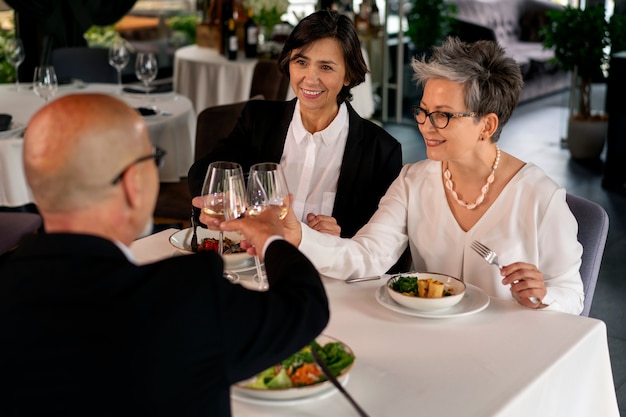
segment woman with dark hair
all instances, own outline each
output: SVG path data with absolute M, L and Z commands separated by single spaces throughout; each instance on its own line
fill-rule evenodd
M 191 195 L 199 196 L 209 163 L 220 160 L 239 162 L 246 172 L 252 164 L 263 162 L 280 162 L 285 172 L 290 192 L 294 195 L 293 208 L 299 220 L 316 230 L 346 237 L 354 235 L 376 210 L 378 202 L 402 167 L 401 145 L 379 126 L 359 116 L 349 103 L 352 97 L 350 89 L 364 81 L 367 70 L 354 24 L 346 17 L 333 11 L 322 10 L 307 16 L 296 26 L 287 40 L 279 59 L 279 68 L 289 79 L 296 98 L 290 101 L 253 100 L 246 105 L 232 133 L 216 149 L 192 165 L 188 175 Z M 212 229 L 219 229 L 219 222 L 202 213 L 200 220 Z M 197 196 L 193 201 L 196 207 L 202 207 L 202 199 Z

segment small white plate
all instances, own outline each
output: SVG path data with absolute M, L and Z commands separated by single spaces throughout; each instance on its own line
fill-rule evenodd
M 245 252 L 229 254 L 223 255 L 226 269 L 236 272 L 243 272 L 255 267 L 253 257 Z M 172 234 L 169 239 L 170 244 L 179 251 L 186 254 L 192 254 L 191 247 L 191 239 L 193 232 L 192 228 L 186 228 Z M 206 238 L 212 238 L 216 239 L 220 236 L 218 232 L 199 227 L 197 229 L 198 242 L 201 243 Z M 229 239 L 236 243 L 240 243 L 241 237 L 238 233 L 232 232 L 224 232 L 224 237 Z
M 387 284 L 383 284 L 376 292 L 375 296 L 377 301 L 386 308 L 399 313 L 412 316 L 426 318 L 448 318 L 464 316 L 476 313 L 482 311 L 489 305 L 490 297 L 479 288 L 470 284 L 466 284 L 466 290 L 465 295 L 459 303 L 451 307 L 444 310 L 428 311 L 417 311 L 401 305 L 395 302 L 390 296 L 387 288 Z
M 0 138 L 4 138 L 19 137 L 26 126 L 22 123 L 16 122 L 12 122 L 10 127 L 8 130 L 0 131 Z

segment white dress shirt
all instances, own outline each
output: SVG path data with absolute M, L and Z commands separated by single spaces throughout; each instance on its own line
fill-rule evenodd
M 301 117 L 299 102 L 297 102 L 292 120 L 289 127 L 281 160 L 281 164 L 285 174 L 289 190 L 294 196 L 293 208 L 298 219 L 305 222 L 307 213 L 332 215 L 338 180 L 348 134 L 349 126 L 347 107 L 343 103 L 339 108 L 338 114 L 326 129 L 312 134 L 304 128 Z
M 582 247 L 577 240 L 578 225 L 565 200 L 566 191 L 547 176 L 540 168 L 528 163 L 513 177 L 479 221 L 467 232 L 459 226 L 448 205 L 443 184 L 441 162 L 426 160 L 404 166 L 398 178 L 393 182 L 372 218 L 351 240 L 339 238 L 303 227 L 300 249 L 314 264 L 321 274 L 336 278 L 377 275 L 385 273 L 401 255 L 408 242 L 415 270 L 442 273 L 456 277 L 479 287 L 489 295 L 512 300 L 509 287 L 501 283 L 502 277 L 497 268 L 489 264 L 470 248 L 472 241 L 477 240 L 496 252 L 502 266 L 520 261 L 536 265 L 543 274 L 547 291 L 544 303 L 549 305 L 546 309 L 578 314 L 582 311 L 584 295 L 579 270 L 581 263 Z

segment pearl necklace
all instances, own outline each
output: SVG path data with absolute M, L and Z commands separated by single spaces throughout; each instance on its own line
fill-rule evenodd
M 488 192 L 490 186 L 494 181 L 495 177 L 495 173 L 499 163 L 500 157 L 500 150 L 496 143 L 496 156 L 492 170 L 489 176 L 488 176 L 486 184 L 481 189 L 481 194 L 474 203 L 468 203 L 459 199 L 457 193 L 455 192 L 453 183 L 451 180 L 451 174 L 448 168 L 449 164 L 447 162 L 446 168 L 444 172 L 445 182 L 446 187 L 450 190 L 452 196 L 457 203 L 462 206 L 469 210 L 473 209 L 483 202 L 487 192 Z

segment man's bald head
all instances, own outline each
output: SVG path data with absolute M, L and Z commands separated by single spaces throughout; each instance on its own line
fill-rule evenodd
M 100 94 L 75 94 L 62 97 L 50 103 L 35 114 L 29 123 L 24 136 L 24 164 L 26 176 L 37 204 L 42 210 L 54 212 L 70 211 L 87 207 L 107 198 L 113 191 L 111 181 L 129 164 L 139 156 L 149 153 L 151 148 L 145 124 L 136 111 L 114 97 Z

